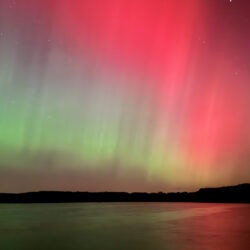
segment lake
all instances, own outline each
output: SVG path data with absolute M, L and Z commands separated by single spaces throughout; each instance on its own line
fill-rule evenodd
M 233 250 L 250 249 L 250 204 L 219 204 L 197 203 L 63 203 L 61 204 L 0 204 L 0 250 L 48 250 L 81 249 L 102 250 L 106 249 L 129 250 L 137 249 L 150 250 L 189 250 Z

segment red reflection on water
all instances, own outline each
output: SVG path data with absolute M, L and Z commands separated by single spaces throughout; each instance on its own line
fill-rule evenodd
M 250 224 L 248 219 L 250 215 L 250 205 L 245 205 L 237 204 L 239 205 L 219 204 L 201 204 L 200 208 L 194 209 L 194 214 L 195 215 L 176 223 L 181 223 L 183 227 L 183 231 L 179 233 L 180 239 L 184 245 L 184 249 L 202 250 L 200 249 L 211 250 L 217 249 L 224 250 L 235 250 L 250 249 Z

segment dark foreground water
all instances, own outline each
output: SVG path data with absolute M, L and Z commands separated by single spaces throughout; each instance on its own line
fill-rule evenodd
M 0 204 L 0 250 L 21 250 L 25 249 L 40 250 L 88 249 L 97 250 L 113 249 L 124 250 L 141 249 L 145 250 L 172 249 L 181 250 L 185 249 L 196 250 L 206 249 L 211 250 L 233 250 L 250 249 L 250 205 L 238 204 L 215 204 L 183 203 L 77 203 L 73 204 Z

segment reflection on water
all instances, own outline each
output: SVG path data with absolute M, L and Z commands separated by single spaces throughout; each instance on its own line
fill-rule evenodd
M 166 203 L 77 203 L 73 204 L 0 204 L 0 249 L 7 250 L 26 250 L 85 249 L 117 249 L 126 250 L 135 249 L 156 250 L 175 249 L 180 250 L 185 249 L 196 250 L 209 249 L 233 250 L 250 249 L 250 225 L 249 221 L 250 205 L 244 204 Z

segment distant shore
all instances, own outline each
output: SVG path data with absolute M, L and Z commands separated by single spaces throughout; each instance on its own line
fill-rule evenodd
M 139 192 L 130 193 L 124 192 L 80 192 L 58 191 L 45 191 L 21 193 L 0 193 L 0 203 L 52 203 L 75 202 L 203 202 L 226 203 L 250 203 L 250 182 L 245 184 L 241 184 L 234 186 L 211 188 L 202 188 L 195 192 L 162 193 L 163 192 L 155 193 L 147 193 Z

